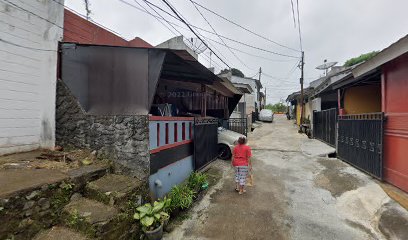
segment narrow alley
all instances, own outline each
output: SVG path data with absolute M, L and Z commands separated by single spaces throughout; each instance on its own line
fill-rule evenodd
M 319 141 L 309 139 L 304 135 L 298 134 L 296 126 L 282 115 L 276 115 L 274 123 L 265 123 L 249 136 L 249 145 L 253 148 L 254 187 L 248 187 L 247 193 L 241 196 L 234 191 L 233 170 L 227 161 L 216 162 L 214 167 L 224 168 L 223 178 L 192 211 L 191 216 L 164 238 L 167 239 L 404 239 L 408 234 L 408 212 L 385 193 L 376 180 L 335 158 L 326 158 L 332 149 Z

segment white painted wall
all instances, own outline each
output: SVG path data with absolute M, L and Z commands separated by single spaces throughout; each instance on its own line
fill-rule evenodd
M 312 100 L 312 111 L 321 111 L 321 98 L 319 97 Z
M 62 40 L 63 10 L 64 0 L 1 0 L 0 5 L 0 154 L 5 154 L 35 149 L 41 147 L 48 148 L 54 146 L 55 138 L 55 100 L 58 41 Z
M 234 83 L 241 83 L 250 85 L 254 92 L 251 94 L 245 94 L 245 100 L 243 96 L 241 99 L 242 102 L 244 100 L 246 103 L 247 114 L 249 114 L 253 111 L 254 113 L 255 109 L 255 101 L 257 101 L 258 108 L 260 105 L 259 101 L 256 100 L 259 99 L 257 95 L 257 86 L 255 80 L 256 79 L 247 78 L 243 78 L 236 76 L 232 76 L 231 78 L 231 82 Z

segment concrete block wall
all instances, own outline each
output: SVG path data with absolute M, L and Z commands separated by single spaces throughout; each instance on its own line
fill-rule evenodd
M 63 10 L 64 0 L 47 1 L 21 0 L 5 0 L 0 2 L 0 155 L 5 154 L 35 149 L 40 147 L 49 148 L 54 146 L 55 138 L 55 96 L 58 41 L 62 40 Z

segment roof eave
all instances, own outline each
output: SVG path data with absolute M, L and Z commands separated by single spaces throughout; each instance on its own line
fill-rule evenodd
M 375 56 L 369 60 L 362 64 L 358 66 L 353 70 L 352 71 L 355 78 L 359 77 L 371 71 L 372 71 L 386 63 L 408 52 L 408 35 L 406 35 L 406 36 L 402 38 L 388 47 L 383 50 Z

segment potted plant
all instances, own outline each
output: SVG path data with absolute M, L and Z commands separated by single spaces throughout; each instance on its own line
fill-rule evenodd
M 164 201 L 155 201 L 153 206 L 149 203 L 146 204 L 137 208 L 137 212 L 133 215 L 134 219 L 139 220 L 143 230 L 148 240 L 158 240 L 162 238 L 163 232 L 163 219 L 170 217 L 167 213 L 162 210 L 165 205 Z

